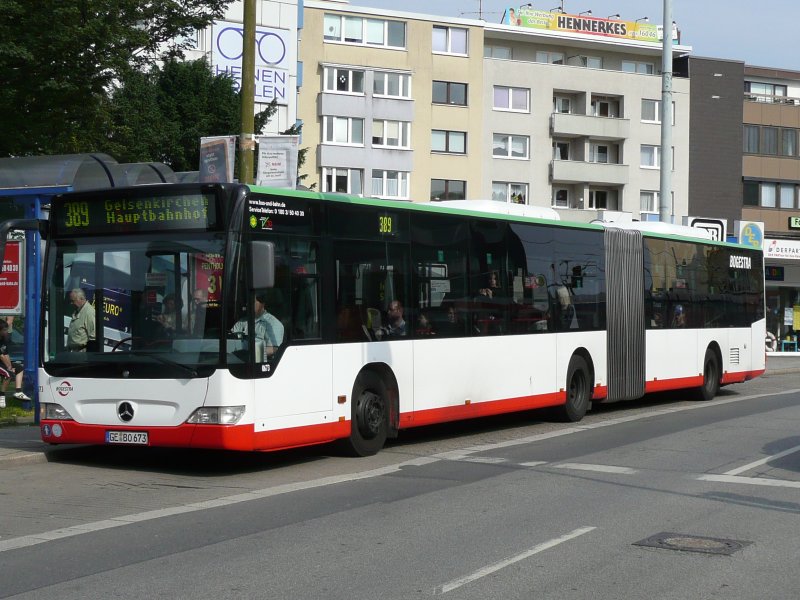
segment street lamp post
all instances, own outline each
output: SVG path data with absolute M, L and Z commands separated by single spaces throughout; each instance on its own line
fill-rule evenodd
M 256 0 L 244 0 L 243 7 L 243 42 L 241 90 L 241 127 L 238 158 L 239 166 L 239 182 L 246 184 L 253 184 L 255 145 L 254 129 L 255 53 Z
M 671 211 L 671 201 L 672 137 L 672 125 L 671 121 L 672 109 L 672 8 L 672 0 L 663 0 L 663 16 L 662 77 L 661 128 L 660 180 L 659 205 L 659 221 L 664 222 L 672 222 Z

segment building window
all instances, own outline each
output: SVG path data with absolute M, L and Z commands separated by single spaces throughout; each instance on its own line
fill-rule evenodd
M 590 162 L 595 163 L 601 163 L 605 164 L 609 163 L 609 146 L 605 144 L 598 144 L 592 143 L 590 149 Z
M 553 145 L 553 156 L 554 160 L 570 160 L 570 142 L 564 141 L 554 140 Z
M 795 185 L 791 184 L 782 184 L 779 186 L 780 194 L 780 208 L 792 209 L 795 205 Z
M 640 156 L 641 154 L 641 160 L 640 165 L 644 168 L 653 168 L 657 169 L 660 168 L 660 146 L 645 145 L 641 145 Z
M 512 51 L 510 47 L 503 46 L 489 45 L 484 45 L 484 58 L 508 59 L 512 59 Z
M 431 147 L 433 152 L 438 152 L 460 154 L 466 154 L 466 132 L 438 130 L 432 130 L 432 136 Z
M 372 196 L 377 197 L 397 199 L 409 199 L 409 180 L 410 174 L 406 172 L 386 170 L 372 170 Z
M 619 100 L 616 98 L 598 97 L 593 97 L 591 101 L 592 115 L 594 116 L 616 118 L 620 116 L 619 108 L 620 104 Z
M 640 191 L 640 212 L 643 214 L 657 214 L 660 212 L 659 207 L 660 193 L 657 191 L 644 191 Z M 674 191 L 671 195 L 672 199 L 672 206 L 674 206 Z
M 517 204 L 527 204 L 528 188 L 527 184 L 506 182 L 492 182 L 492 201 L 509 202 Z
M 553 191 L 552 206 L 555 208 L 569 208 L 569 191 L 566 189 L 554 189 Z
M 756 82 L 745 81 L 744 85 L 746 93 L 751 95 L 750 100 L 769 103 L 778 102 L 783 102 L 787 95 L 787 85 Z
M 322 169 L 322 192 L 345 193 L 359 195 L 363 195 L 363 173 L 360 169 L 337 168 L 332 168 L 326 167 Z
M 762 207 L 772 208 L 776 207 L 777 184 L 773 183 L 762 183 L 760 193 L 760 203 Z
M 373 75 L 373 95 L 402 98 L 411 98 L 411 75 L 404 73 L 375 71 Z
M 537 51 L 535 55 L 535 62 L 541 63 L 554 64 L 559 64 L 559 65 L 564 63 L 564 54 L 559 52 Z
M 430 201 L 456 200 L 462 200 L 466 199 L 466 181 L 456 180 L 431 179 L 431 190 Z
M 440 81 L 433 81 L 432 88 L 432 102 L 435 104 L 445 104 L 452 105 L 467 106 L 467 84 L 463 83 Z
M 793 157 L 797 156 L 797 130 L 793 129 L 782 129 L 781 134 L 781 155 L 786 156 Z
M 507 134 L 493 134 L 493 157 L 500 158 L 529 159 L 529 136 L 518 136 Z
M 642 99 L 642 108 L 641 106 L 642 113 L 641 118 L 642 122 L 653 123 L 661 123 L 661 106 L 662 104 L 660 100 Z M 672 103 L 671 119 L 672 125 L 675 125 L 675 102 Z
M 554 96 L 553 101 L 553 109 L 555 113 L 567 114 L 571 114 L 571 98 L 562 96 Z
M 467 29 L 461 28 L 438 26 L 433 26 L 432 49 L 434 53 L 443 53 L 450 54 L 467 55 Z
M 659 197 L 659 192 L 653 191 L 640 191 L 640 213 L 659 213 L 658 199 Z
M 496 110 L 502 110 L 520 112 L 529 112 L 530 108 L 529 100 L 530 94 L 530 90 L 526 88 L 521 88 L 501 86 L 494 86 L 493 91 L 493 108 Z
M 338 67 L 324 67 L 324 79 L 325 83 L 324 90 L 328 92 L 360 94 L 364 94 L 364 89 L 365 71 Z
M 752 181 L 743 181 L 743 206 L 759 206 L 759 186 L 758 182 Z
M 589 209 L 598 210 L 617 210 L 617 196 L 615 191 L 599 190 L 589 190 Z
M 645 74 L 651 75 L 654 74 L 654 67 L 653 63 L 649 63 L 643 62 L 622 60 L 622 72 Z
M 774 127 L 762 127 L 761 135 L 762 137 L 762 144 L 761 153 L 767 155 L 778 155 L 778 128 Z
M 364 141 L 364 119 L 358 118 L 345 117 L 323 116 L 324 143 L 329 143 L 355 145 L 363 145 Z
M 386 147 L 408 149 L 410 148 L 410 122 L 383 120 L 373 120 L 372 143 L 373 147 Z
M 404 49 L 406 45 L 406 23 L 402 21 L 385 20 L 330 14 L 324 14 L 324 40 L 331 42 L 341 42 L 349 44 L 375 46 Z
M 602 58 L 593 56 L 575 55 L 576 56 L 571 56 L 567 59 L 567 63 L 574 66 L 580 66 L 589 68 L 602 69 Z
M 760 128 L 755 125 L 744 125 L 743 142 L 744 147 L 743 150 L 746 153 L 756 154 L 759 153 L 760 139 Z

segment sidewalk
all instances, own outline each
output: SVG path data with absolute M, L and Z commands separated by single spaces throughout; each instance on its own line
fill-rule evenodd
M 45 462 L 47 461 L 47 451 L 54 448 L 59 448 L 67 446 L 52 446 L 41 441 L 39 427 L 29 418 L 26 423 L 20 419 L 17 426 L 0 427 L 0 469 L 12 468 L 18 465 Z M 800 373 L 800 353 L 778 354 L 768 354 L 766 375 L 775 374 Z

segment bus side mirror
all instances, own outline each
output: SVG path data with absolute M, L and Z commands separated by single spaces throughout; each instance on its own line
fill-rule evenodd
M 254 240 L 251 243 L 251 265 L 252 283 L 253 289 L 261 289 L 274 287 L 275 270 L 275 256 L 274 243 L 272 242 Z

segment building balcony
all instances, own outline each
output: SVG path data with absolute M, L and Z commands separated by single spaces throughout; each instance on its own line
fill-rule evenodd
M 552 113 L 551 118 L 551 134 L 562 138 L 577 137 L 589 137 L 593 139 L 621 140 L 629 138 L 630 128 L 630 123 L 629 119 L 561 113 Z
M 622 164 L 614 164 L 564 160 L 555 160 L 550 163 L 550 182 L 571 183 L 591 183 L 601 185 L 626 185 L 629 180 L 629 166 Z

